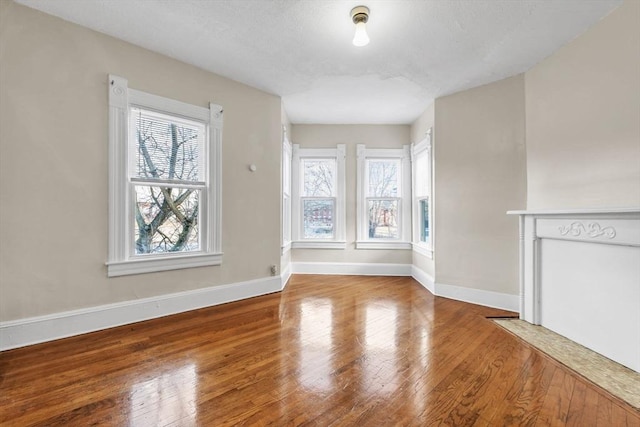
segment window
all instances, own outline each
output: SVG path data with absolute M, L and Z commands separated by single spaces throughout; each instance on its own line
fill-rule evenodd
M 411 190 L 409 145 L 399 149 L 366 149 L 365 145 L 358 143 L 358 236 L 356 247 L 363 249 L 410 249 L 410 198 Z
M 413 250 L 431 258 L 433 257 L 433 229 L 432 216 L 433 206 L 432 199 L 433 168 L 432 158 L 431 129 L 429 129 L 424 140 L 412 146 L 413 191 L 414 230 L 413 235 Z
M 220 250 L 220 200 L 222 107 L 212 104 L 207 109 L 127 88 L 127 79 L 109 75 L 109 249 L 108 276 L 115 276 L 220 264 L 222 257 Z
M 399 159 L 365 159 L 365 181 L 367 185 L 366 207 L 368 214 L 368 238 L 383 239 L 399 239 L 399 220 L 398 215 L 401 208 L 401 199 L 400 195 L 401 185 L 399 177 L 401 166 Z
M 285 126 L 283 126 L 282 166 L 282 252 L 283 254 L 290 249 L 291 245 L 291 174 L 292 152 L 292 146 L 288 139 Z
M 291 247 L 298 248 L 345 248 L 345 204 L 344 200 L 345 190 L 344 178 L 345 158 L 345 144 L 339 144 L 336 149 L 303 149 L 294 143 L 293 148 L 292 177 L 294 202 L 292 212 L 292 224 L 294 241 Z

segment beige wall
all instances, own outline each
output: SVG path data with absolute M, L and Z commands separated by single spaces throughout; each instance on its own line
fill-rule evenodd
M 406 125 L 311 125 L 293 124 L 292 143 L 298 144 L 303 148 L 329 148 L 334 147 L 338 144 L 346 144 L 346 232 L 347 248 L 343 250 L 321 249 L 292 249 L 292 262 L 330 262 L 353 263 L 392 263 L 411 264 L 411 250 L 371 250 L 355 249 L 356 233 L 356 165 L 357 161 L 356 144 L 364 144 L 372 148 L 397 148 L 410 143 L 410 127 Z
M 279 98 L 160 55 L 7 1 L 0 1 L 0 317 L 3 321 L 201 288 L 269 276 L 269 266 L 280 262 L 279 216 L 281 105 Z M 106 278 L 107 240 L 107 147 L 107 73 L 128 78 L 130 87 L 202 106 L 211 101 L 224 105 L 223 162 L 223 265 L 219 266 L 115 278 Z M 246 166 L 254 162 L 259 169 L 253 175 Z
M 413 143 L 419 143 L 424 139 L 429 128 L 432 128 L 432 145 L 435 146 L 436 140 L 435 129 L 433 129 L 435 117 L 435 113 L 434 104 L 432 103 L 421 115 L 420 117 L 413 122 L 410 129 L 411 141 Z M 435 278 L 435 265 L 434 260 L 427 257 L 421 254 L 414 252 L 412 258 L 413 265 Z M 432 237 L 435 242 L 435 234 L 432 229 Z
M 624 4 L 587 31 L 543 61 L 526 73 L 526 122 L 528 189 L 528 209 L 623 207 L 640 206 L 640 1 L 627 0 Z
M 510 209 L 524 209 L 526 202 L 524 79 L 523 74 L 435 100 L 435 238 L 435 280 L 439 283 L 512 294 L 518 294 L 518 219 L 505 213 Z

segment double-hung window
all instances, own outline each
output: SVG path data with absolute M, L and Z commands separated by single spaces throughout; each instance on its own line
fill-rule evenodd
M 424 139 L 418 143 L 412 146 L 413 206 L 414 229 L 413 234 L 413 250 L 432 259 L 433 255 L 433 223 L 432 219 L 433 205 L 433 166 L 431 129 L 430 128 Z
M 345 145 L 340 143 L 335 149 L 324 149 L 300 148 L 298 144 L 293 144 L 292 174 L 293 192 L 292 227 L 294 241 L 291 247 L 298 248 L 336 248 L 341 249 L 345 247 Z
M 220 200 L 222 107 L 211 103 L 207 109 L 128 88 L 127 79 L 109 75 L 109 249 L 108 276 L 115 276 L 220 264 L 222 257 L 220 250 Z
M 358 176 L 358 204 L 357 208 L 358 222 L 358 236 L 356 247 L 362 249 L 410 249 L 411 210 L 410 210 L 411 178 L 409 145 L 399 149 L 367 149 L 364 144 L 358 144 L 357 148 L 358 156 L 357 162 Z

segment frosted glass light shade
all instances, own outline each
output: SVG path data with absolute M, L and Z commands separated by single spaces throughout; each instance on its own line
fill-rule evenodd
M 356 25 L 356 29 L 353 41 L 353 45 L 358 46 L 364 46 L 368 44 L 370 40 L 368 35 L 366 31 L 366 26 L 365 22 L 358 22 Z

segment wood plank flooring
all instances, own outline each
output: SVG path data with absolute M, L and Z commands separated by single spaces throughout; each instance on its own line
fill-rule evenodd
M 523 426 L 640 426 L 640 413 L 487 320 L 487 316 L 514 315 L 503 311 L 434 297 L 411 278 L 294 275 L 284 292 L 47 343 L 0 353 L 0 426 L 226 426 L 237 425 L 310 426 Z

